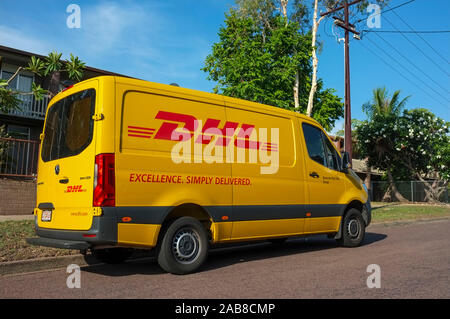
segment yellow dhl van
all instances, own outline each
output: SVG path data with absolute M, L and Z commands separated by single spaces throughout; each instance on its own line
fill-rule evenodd
M 330 139 L 318 123 L 309 117 L 278 108 L 233 98 L 128 78 L 104 76 L 86 80 L 60 93 L 52 99 L 47 111 L 41 142 L 37 180 L 37 206 L 34 211 L 37 237 L 26 239 L 31 244 L 70 249 L 89 250 L 104 262 L 117 263 L 129 257 L 132 248 L 155 248 L 159 265 L 166 271 L 178 274 L 193 272 L 204 262 L 211 244 L 255 240 L 281 241 L 288 237 L 318 234 L 327 234 L 344 246 L 359 246 L 371 219 L 371 210 L 366 187 L 349 167 L 347 154 L 339 155 Z

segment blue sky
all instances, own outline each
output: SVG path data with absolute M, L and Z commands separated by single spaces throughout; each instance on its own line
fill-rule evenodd
M 207 74 L 201 71 L 206 56 L 210 53 L 212 44 L 218 40 L 217 33 L 224 20 L 224 14 L 234 4 L 233 0 L 165 1 L 156 0 L 140 1 L 52 1 L 48 0 L 34 1 L 17 0 L 13 1 L 0 0 L 0 44 L 45 55 L 52 50 L 62 52 L 66 57 L 71 53 L 77 55 L 90 66 L 160 83 L 178 83 L 184 87 L 210 92 L 216 83 L 206 80 Z M 432 34 L 421 34 L 428 44 L 413 34 L 405 34 L 407 40 L 400 34 L 373 33 L 365 35 L 361 41 L 352 40 L 350 49 L 351 63 L 351 82 L 352 114 L 354 118 L 365 119 L 360 106 L 370 99 L 374 87 L 385 86 L 391 92 L 401 90 L 403 96 L 411 95 L 407 108 L 426 107 L 443 119 L 450 121 L 449 66 L 450 54 L 450 33 Z M 417 0 L 395 10 L 401 19 L 392 12 L 382 13 L 380 30 L 411 30 L 400 20 L 402 19 L 417 31 L 450 30 L 450 2 L 446 0 Z M 319 76 L 324 80 L 325 86 L 335 88 L 339 96 L 344 97 L 344 56 L 343 45 L 338 43 L 333 35 L 331 22 L 324 21 L 319 28 L 319 35 L 324 45 L 319 57 Z M 66 9 L 73 2 L 81 7 L 81 29 L 69 29 L 66 25 L 67 14 Z M 391 6 L 402 4 L 408 0 L 391 0 Z M 341 128 L 343 119 L 336 124 L 336 130 Z M 389 66 L 385 62 L 397 69 L 403 76 Z M 392 58 L 388 57 L 382 50 L 388 53 Z

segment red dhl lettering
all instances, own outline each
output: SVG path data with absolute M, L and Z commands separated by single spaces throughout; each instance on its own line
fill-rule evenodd
M 222 128 L 219 127 L 221 120 L 208 118 L 202 128 L 201 133 L 196 140 L 195 143 L 207 145 L 210 144 L 214 136 L 218 136 L 214 146 L 228 146 L 234 137 L 234 146 L 240 148 L 261 150 L 274 152 L 278 152 L 277 144 L 269 143 L 262 143 L 257 141 L 249 140 L 256 126 L 243 123 L 239 129 L 238 128 L 240 124 L 235 122 L 226 121 Z M 198 128 L 199 121 L 194 116 L 190 115 L 163 111 L 159 111 L 154 119 L 165 120 L 156 133 L 153 138 L 155 139 L 175 141 L 186 141 L 192 138 L 195 132 Z M 142 138 L 151 138 L 156 129 L 138 126 L 128 126 L 128 136 Z M 183 130 L 177 130 L 180 126 L 181 122 Z M 235 133 L 238 129 L 236 137 Z
M 67 186 L 67 189 L 63 192 L 68 193 L 80 192 L 84 192 L 87 190 L 82 188 L 82 185 L 75 185 L 71 186 Z
M 129 178 L 129 182 L 134 183 L 162 183 L 189 184 L 212 185 L 230 185 L 251 186 L 252 184 L 250 178 L 230 177 L 224 177 L 202 176 L 185 176 L 185 177 L 178 175 L 152 174 L 142 173 L 130 173 Z

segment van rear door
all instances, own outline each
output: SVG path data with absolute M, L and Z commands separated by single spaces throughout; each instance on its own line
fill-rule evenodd
M 72 88 L 63 93 L 63 97 L 55 101 L 49 108 L 46 119 L 39 161 L 38 171 L 37 202 L 38 206 L 37 213 L 38 226 L 44 228 L 75 230 L 86 230 L 90 228 L 92 223 L 92 218 L 94 214 L 93 201 L 95 157 L 95 123 L 93 119 L 96 105 L 98 81 L 90 81 L 85 84 Z

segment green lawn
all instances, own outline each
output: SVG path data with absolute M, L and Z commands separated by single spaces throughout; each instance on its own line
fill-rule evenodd
M 35 237 L 34 230 L 34 220 L 23 220 L 21 221 L 8 221 L 0 222 L 0 262 L 23 260 L 44 257 L 50 257 L 74 254 L 78 254 L 80 252 L 78 251 L 62 249 L 58 249 L 36 246 L 28 245 L 24 239 L 28 237 Z
M 8 221 L 0 222 L 0 262 L 23 260 L 35 258 L 60 256 L 77 254 L 80 252 L 75 250 L 56 249 L 29 245 L 25 242 L 25 238 L 35 236 L 34 231 L 34 220 L 25 220 L 23 221 Z M 397 221 L 443 218 L 450 218 L 450 205 L 426 205 L 404 204 L 382 203 L 373 203 L 372 218 L 372 223 L 377 223 Z
M 412 220 L 436 218 L 445 218 L 450 217 L 450 205 L 427 205 L 405 204 L 379 203 L 375 203 L 372 208 L 372 223 L 382 222 L 397 221 Z

